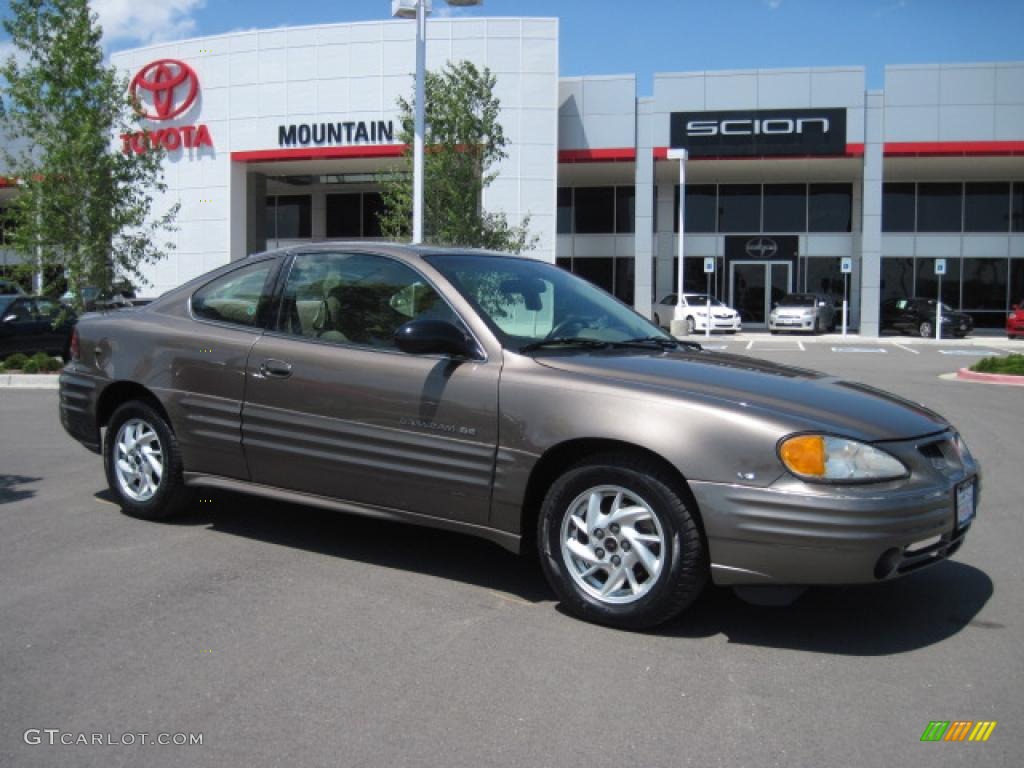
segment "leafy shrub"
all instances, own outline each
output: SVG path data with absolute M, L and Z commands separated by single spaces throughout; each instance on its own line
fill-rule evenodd
M 40 366 L 40 370 L 47 372 L 53 372 L 61 370 L 63 367 L 63 363 L 58 359 L 51 356 L 47 356 L 44 362 Z
M 4 370 L 15 370 L 22 369 L 28 360 L 27 356 L 22 353 L 17 353 L 8 357 L 3 363 Z
M 50 356 L 44 352 L 41 351 L 36 353 L 32 356 L 31 360 L 33 360 L 42 368 L 49 362 Z
M 28 374 L 34 374 L 39 372 L 40 368 L 39 363 L 33 359 L 29 359 L 21 368 L 22 372 Z
M 980 360 L 970 367 L 970 370 L 985 373 L 1019 375 L 1024 375 L 1024 354 L 1013 353 L 1005 357 L 988 357 Z

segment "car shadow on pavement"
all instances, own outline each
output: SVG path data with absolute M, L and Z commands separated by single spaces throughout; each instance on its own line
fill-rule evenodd
M 212 492 L 204 489 L 191 509 L 172 523 L 183 525 L 206 525 L 215 531 L 387 568 L 415 572 L 466 583 L 512 595 L 532 603 L 552 600 L 553 596 L 538 566 L 532 561 L 509 552 L 490 542 L 468 535 L 274 501 L 223 491 Z
M 0 474 L 0 504 L 14 502 L 33 497 L 36 493 L 35 489 L 19 487 L 38 482 L 42 478 L 13 475 Z
M 660 635 L 683 638 L 695 638 L 723 634 L 735 643 L 839 655 L 872 656 L 908 652 L 940 642 L 967 628 L 990 631 L 1004 630 L 1004 625 L 977 619 L 978 614 L 994 593 L 994 584 L 982 570 L 951 559 L 896 580 L 883 583 L 842 587 L 812 587 L 788 607 L 763 607 L 747 604 L 726 588 L 709 589 L 680 617 L 656 631 Z

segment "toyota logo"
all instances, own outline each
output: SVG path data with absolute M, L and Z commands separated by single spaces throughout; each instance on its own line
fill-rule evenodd
M 752 258 L 769 259 L 775 256 L 778 250 L 778 245 L 774 239 L 766 237 L 756 237 L 747 241 L 745 248 L 747 254 Z
M 131 81 L 129 89 L 132 98 L 138 105 L 142 117 L 158 121 L 169 120 L 182 114 L 193 104 L 198 94 L 199 82 L 197 75 L 191 67 L 180 60 L 162 59 L 152 62 L 141 69 Z

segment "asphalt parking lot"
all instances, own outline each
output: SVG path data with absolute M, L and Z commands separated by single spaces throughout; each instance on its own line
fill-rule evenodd
M 125 517 L 108 499 L 100 459 L 64 436 L 57 419 L 55 390 L 0 390 L 0 766 L 144 766 L 364 765 L 369 766 L 1018 765 L 1024 748 L 1021 676 L 1024 670 L 1020 454 L 1024 432 L 1024 389 L 940 379 L 983 354 L 1004 354 L 1015 347 L 997 341 L 934 345 L 885 338 L 875 341 L 762 337 L 713 337 L 708 346 L 830 372 L 885 388 L 935 408 L 958 425 L 985 470 L 981 506 L 973 529 L 955 559 L 896 582 L 867 587 L 814 589 L 786 608 L 752 607 L 725 590 L 711 589 L 681 619 L 650 634 L 632 634 L 591 626 L 562 615 L 535 565 L 482 540 L 225 494 L 207 495 L 181 523 L 155 525 Z M 24 743 L 27 729 L 104 735 L 202 733 L 202 745 L 52 745 Z M 988 743 L 921 743 L 921 734 L 931 720 L 998 720 Z

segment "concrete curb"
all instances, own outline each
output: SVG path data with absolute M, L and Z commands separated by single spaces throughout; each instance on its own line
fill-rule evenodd
M 54 373 L 52 374 L 0 374 L 0 388 L 31 389 L 58 389 L 59 385 L 59 374 Z
M 966 368 L 960 368 L 956 374 L 956 378 L 960 380 L 1017 386 L 1024 386 L 1024 376 L 1008 374 L 992 374 L 972 371 Z

